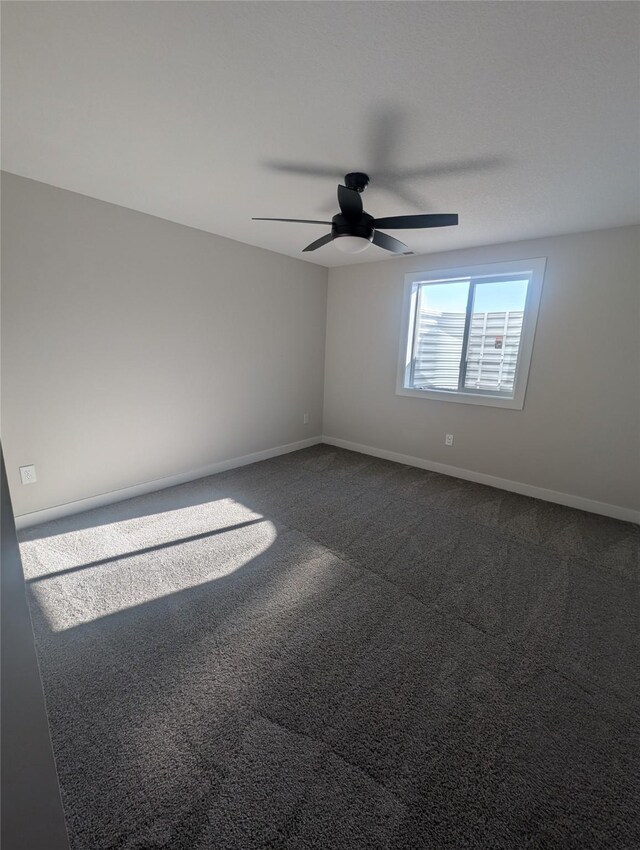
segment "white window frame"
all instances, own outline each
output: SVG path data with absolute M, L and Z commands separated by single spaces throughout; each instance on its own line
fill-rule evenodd
M 396 390 L 397 395 L 423 399 L 482 405 L 521 410 L 524 404 L 546 265 L 546 257 L 471 266 L 465 267 L 423 271 L 405 275 L 405 281 Z M 519 351 L 514 383 L 513 397 L 500 396 L 488 391 L 417 389 L 409 386 L 414 339 L 417 294 L 420 285 L 453 282 L 471 278 L 477 281 L 483 278 L 510 277 L 516 275 L 526 276 L 529 280 L 525 305 Z

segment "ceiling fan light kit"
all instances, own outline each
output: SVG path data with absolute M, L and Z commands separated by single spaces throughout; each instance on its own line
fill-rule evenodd
M 362 236 L 348 235 L 341 235 L 339 238 L 334 236 L 333 240 L 336 248 L 342 252 L 348 254 L 360 253 L 368 248 L 372 239 L 372 235 L 369 239 Z
M 395 254 L 410 254 L 414 253 L 404 243 L 378 230 L 379 226 L 388 229 L 407 229 L 440 227 L 458 225 L 458 214 L 423 214 L 391 217 L 375 219 L 363 210 L 361 194 L 369 183 L 369 176 L 360 172 L 353 172 L 345 175 L 345 184 L 338 185 L 338 202 L 341 212 L 332 217 L 331 222 L 312 220 L 269 218 L 256 218 L 252 220 L 274 221 L 331 225 L 331 232 L 305 247 L 302 252 L 313 251 L 332 241 L 341 252 L 350 254 L 363 252 L 371 243 Z

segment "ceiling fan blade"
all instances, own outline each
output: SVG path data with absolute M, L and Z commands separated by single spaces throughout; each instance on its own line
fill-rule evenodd
M 442 176 L 446 177 L 461 173 L 475 172 L 499 167 L 505 165 L 506 159 L 500 155 L 490 157 L 480 157 L 464 160 L 435 163 L 428 165 L 411 168 L 400 168 L 388 175 L 393 179 L 436 178 Z
M 269 161 L 263 164 L 274 170 L 286 173 L 292 173 L 310 176 L 323 177 L 331 177 L 339 180 L 349 169 L 340 166 L 336 167 L 302 163 L 297 164 L 279 161 Z
M 342 213 L 345 218 L 349 220 L 359 220 L 363 212 L 363 207 L 361 195 L 356 189 L 350 189 L 343 185 L 338 185 L 338 202 Z
M 376 188 L 389 192 L 416 210 L 422 210 L 429 209 L 430 205 L 426 203 L 422 196 L 422 193 L 416 192 L 413 186 L 407 185 L 396 179 L 376 175 Z
M 313 251 L 321 247 L 329 242 L 333 240 L 333 235 L 334 234 L 330 233 L 316 240 L 304 248 L 302 252 L 308 252 Z
M 331 221 L 305 220 L 291 219 L 279 218 L 275 218 L 253 217 L 252 220 L 275 221 L 282 222 L 305 223 L 331 225 Z
M 382 227 L 386 229 L 402 229 L 439 227 L 457 225 L 458 223 L 458 214 L 421 214 L 417 215 L 396 216 L 377 219 L 372 223 L 375 228 Z
M 374 174 L 377 182 L 380 174 L 385 172 L 391 168 L 394 156 L 398 149 L 402 139 L 405 134 L 406 115 L 401 107 L 392 103 L 385 103 L 378 106 L 369 117 L 368 125 L 370 173 Z
M 413 253 L 406 244 L 395 238 L 376 230 L 373 236 L 373 244 L 377 245 L 377 246 L 396 254 L 413 254 Z

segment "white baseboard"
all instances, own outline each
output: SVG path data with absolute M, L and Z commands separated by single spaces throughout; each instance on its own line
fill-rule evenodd
M 463 479 L 578 509 L 622 520 L 640 524 L 640 512 L 627 508 L 555 491 L 482 473 L 332 437 L 323 435 L 213 463 L 198 469 L 158 479 L 45 509 L 15 516 L 17 530 L 156 491 L 211 475 L 223 471 L 247 465 L 322 443 Z
M 254 463 L 322 443 L 322 436 L 316 436 L 292 443 L 213 463 L 191 471 L 154 480 L 41 510 L 15 516 L 16 529 L 21 529 L 128 499 L 208 476 L 220 472 Z
M 593 500 L 540 487 L 497 477 L 487 474 L 426 460 L 420 458 L 323 435 L 322 442 L 326 444 L 454 477 L 490 486 L 547 501 L 633 523 L 640 524 L 640 511 Z

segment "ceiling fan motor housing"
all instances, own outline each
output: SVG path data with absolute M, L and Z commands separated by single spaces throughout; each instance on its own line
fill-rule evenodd
M 361 193 L 368 186 L 370 177 L 366 174 L 361 172 L 352 172 L 345 175 L 345 186 L 348 188 L 353 189 Z
M 373 217 L 367 213 L 363 212 L 359 220 L 355 221 L 347 219 L 344 215 L 340 214 L 333 216 L 332 221 L 332 235 L 334 239 L 343 236 L 354 236 L 366 239 L 371 242 L 374 234 Z

